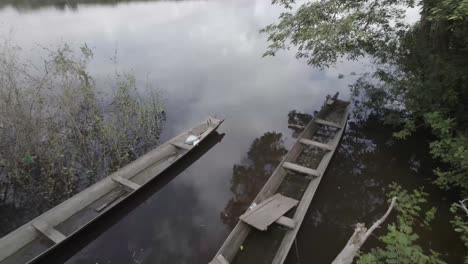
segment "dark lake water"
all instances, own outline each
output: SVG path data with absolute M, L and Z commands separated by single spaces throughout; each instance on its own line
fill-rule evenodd
M 132 70 L 140 80 L 149 81 L 163 96 L 167 117 L 162 140 L 172 137 L 210 115 L 226 118 L 214 145 L 201 157 L 188 163 L 186 168 L 165 176 L 166 180 L 92 228 L 72 246 L 62 249 L 49 259 L 48 264 L 58 259 L 73 263 L 207 263 L 214 255 L 234 225 L 237 217 L 253 199 L 282 154 L 273 146 L 290 147 L 297 132 L 287 126 L 296 116 L 292 111 L 311 113 L 320 107 L 326 94 L 340 91 L 343 98 L 349 97 L 348 84 L 353 80 L 337 78 L 338 74 L 362 70 L 362 63 L 342 63 L 335 69 L 318 71 L 295 59 L 293 51 L 281 53 L 272 58 L 261 58 L 267 46 L 265 36 L 259 35 L 258 30 L 275 20 L 281 10 L 271 6 L 268 0 L 139 2 L 87 1 L 83 4 L 49 1 L 13 1 L 0 4 L 0 31 L 26 50 L 33 62 L 41 57 L 36 51 L 38 46 L 53 46 L 64 42 L 78 45 L 85 43 L 94 50 L 95 58 L 91 65 L 91 73 L 104 77 L 115 69 L 113 57 L 117 58 L 118 68 Z M 377 118 L 355 119 L 349 125 L 340 147 L 316 194 L 297 239 L 297 250 L 292 251 L 286 263 L 328 263 L 336 256 L 352 233 L 354 222 L 363 221 L 369 224 L 386 210 L 385 189 L 394 180 L 411 189 L 425 185 L 440 213 L 431 232 L 425 231 L 421 234 L 422 244 L 440 252 L 451 263 L 460 263 L 464 252 L 449 223 L 448 209 L 452 198 L 432 187 L 428 178 L 433 167 L 431 159 L 426 155 L 429 142 L 416 138 L 403 142 L 394 141 L 388 128 L 382 126 Z M 377 239 L 373 236 L 365 247 L 375 246 Z M 242 192 L 232 192 L 240 186 L 250 186 Z M 240 166 L 245 174 L 239 176 Z

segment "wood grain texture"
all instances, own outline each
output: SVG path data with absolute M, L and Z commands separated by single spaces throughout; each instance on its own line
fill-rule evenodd
M 308 139 L 303 138 L 299 140 L 299 142 L 305 145 L 306 145 L 319 148 L 321 149 L 330 151 L 333 150 L 333 146 L 316 141 Z
M 321 173 L 317 170 L 312 169 L 296 164 L 288 162 L 284 162 L 283 165 L 284 168 L 297 172 L 308 175 L 318 177 L 322 176 L 321 175 Z
M 219 255 L 218 255 L 208 264 L 229 264 L 229 262 L 223 257 L 225 256 Z
M 270 225 L 276 221 L 287 212 L 292 208 L 298 204 L 297 200 L 287 197 L 277 193 L 272 198 L 263 203 L 258 205 L 240 217 L 240 219 L 259 230 L 263 231 L 267 230 Z
M 288 217 L 282 216 L 276 220 L 276 223 L 285 227 L 290 228 L 288 229 L 293 229 L 297 223 L 292 219 Z
M 134 191 L 138 190 L 141 186 L 127 179 L 123 178 L 119 176 L 114 176 L 113 175 L 112 180 L 129 189 L 132 191 Z

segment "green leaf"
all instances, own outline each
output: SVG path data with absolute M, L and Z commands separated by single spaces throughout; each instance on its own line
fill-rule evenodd
M 33 162 L 33 160 L 32 156 L 28 153 L 26 153 L 23 158 L 23 162 L 24 162 L 28 164 L 34 163 Z

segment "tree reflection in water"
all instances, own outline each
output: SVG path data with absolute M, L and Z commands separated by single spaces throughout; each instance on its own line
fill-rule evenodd
M 221 215 L 222 222 L 231 228 L 236 225 L 239 216 L 244 213 L 273 172 L 287 151 L 284 145 L 283 136 L 281 133 L 273 132 L 268 132 L 253 141 L 247 154 L 247 158 L 240 164 L 233 165 L 233 175 L 231 181 L 231 190 L 234 196 L 228 203 Z M 302 131 L 301 127 L 304 127 L 312 119 L 311 115 L 303 113 L 294 110 L 289 112 L 288 117 L 288 127 L 293 130 L 293 137 L 296 138 Z
M 284 145 L 281 133 L 273 132 L 268 132 L 254 140 L 247 154 L 247 158 L 240 164 L 233 165 L 233 175 L 231 181 L 231 190 L 234 195 L 230 200 L 221 215 L 222 222 L 232 228 L 236 225 L 238 217 L 245 211 L 268 179 L 287 151 Z

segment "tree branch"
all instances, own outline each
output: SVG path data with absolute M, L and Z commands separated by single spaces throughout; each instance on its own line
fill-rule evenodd
M 393 197 L 390 205 L 385 214 L 379 219 L 367 230 L 364 224 L 360 223 L 356 224 L 356 226 L 353 234 L 343 249 L 340 253 L 331 264 L 351 264 L 354 258 L 363 244 L 376 228 L 378 228 L 386 219 L 394 207 L 396 202 L 397 197 Z
M 461 207 L 466 213 L 468 216 L 468 209 L 465 204 L 465 203 L 468 199 L 468 198 L 460 201 L 459 202 L 459 203 Z

